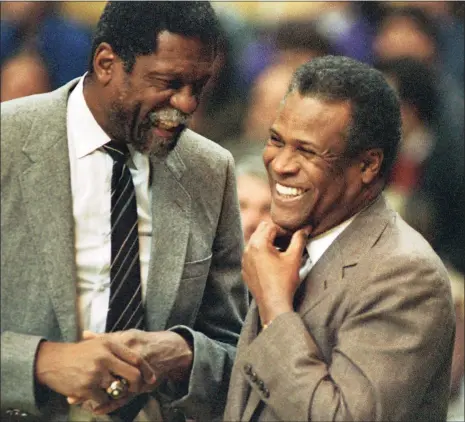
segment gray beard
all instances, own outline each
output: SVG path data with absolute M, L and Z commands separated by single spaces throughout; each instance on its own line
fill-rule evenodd
M 149 148 L 148 153 L 153 155 L 159 158 L 166 158 L 173 149 L 174 149 L 178 142 L 180 136 L 177 136 L 172 139 L 168 140 L 160 137 L 155 137 L 151 142 Z
M 128 125 L 124 126 L 120 123 L 129 121 L 133 116 L 117 103 L 111 107 L 110 119 L 113 123 L 113 126 L 117 128 L 116 138 L 124 139 L 132 145 L 136 151 L 146 154 L 153 155 L 160 158 L 166 158 L 177 144 L 180 134 L 173 138 L 168 140 L 165 138 L 154 135 L 149 137 L 149 132 L 152 128 L 154 123 L 161 118 L 170 121 L 175 120 L 179 121 L 183 124 L 187 124 L 188 116 L 170 107 L 165 108 L 153 113 L 141 126 L 138 134 L 131 134 Z

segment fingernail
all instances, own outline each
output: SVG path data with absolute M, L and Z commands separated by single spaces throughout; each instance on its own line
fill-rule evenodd
M 307 237 L 308 236 L 310 235 L 312 231 L 312 227 L 308 227 L 304 229 L 304 233 Z

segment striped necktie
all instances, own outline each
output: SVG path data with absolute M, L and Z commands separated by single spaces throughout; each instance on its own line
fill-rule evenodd
M 313 263 L 308 253 L 307 246 L 304 249 L 303 254 L 301 260 L 301 266 L 299 270 L 299 277 L 302 282 L 305 278 L 306 278 L 310 271 L 313 266 Z
M 126 163 L 130 155 L 127 145 L 111 141 L 102 147 L 114 160 L 111 185 L 111 259 L 110 282 L 110 298 L 106 324 L 106 332 L 126 330 L 133 328 L 144 329 L 144 313 L 142 301 L 139 250 L 137 205 L 134 186 L 131 174 Z
M 110 282 L 110 298 L 106 324 L 106 332 L 111 332 L 132 329 L 130 328 L 145 329 L 144 314 L 142 301 L 139 250 L 138 225 L 137 205 L 134 186 L 131 174 L 127 164 L 130 154 L 127 145 L 111 141 L 102 147 L 114 159 L 111 186 L 111 259 Z M 121 422 L 132 422 L 146 402 L 149 395 L 143 394 L 137 396 L 126 405 L 110 414 L 117 417 Z

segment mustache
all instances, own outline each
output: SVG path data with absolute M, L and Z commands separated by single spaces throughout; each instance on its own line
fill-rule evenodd
M 149 114 L 149 118 L 152 124 L 156 124 L 161 122 L 165 123 L 169 123 L 175 125 L 181 125 L 179 124 L 185 125 L 187 124 L 192 114 L 183 113 L 181 111 L 171 107 L 165 107 Z

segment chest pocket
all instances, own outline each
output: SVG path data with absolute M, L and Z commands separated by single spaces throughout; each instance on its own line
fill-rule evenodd
M 209 256 L 203 259 L 195 261 L 185 263 L 181 279 L 184 280 L 194 279 L 200 277 L 208 275 L 212 257 L 211 253 Z
M 173 313 L 170 318 L 169 322 L 169 326 L 178 325 L 185 325 L 193 327 L 203 296 L 212 258 L 212 254 L 206 258 L 199 260 L 185 263 L 180 283 L 175 302 L 173 306 Z

